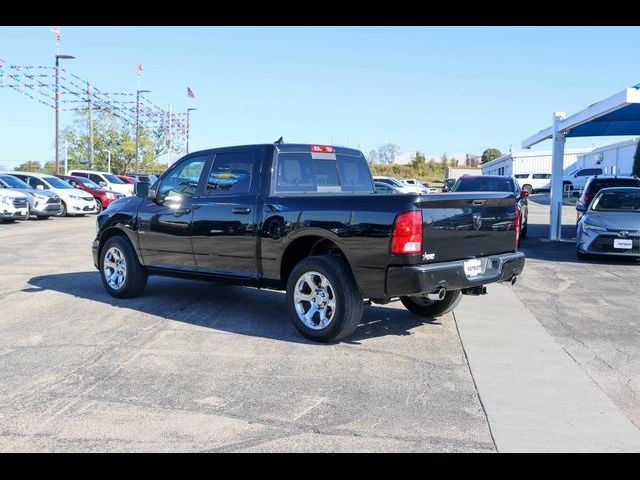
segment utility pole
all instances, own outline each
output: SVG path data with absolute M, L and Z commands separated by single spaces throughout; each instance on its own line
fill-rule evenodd
M 187 123 L 186 128 L 187 129 L 186 134 L 186 152 L 188 155 L 189 151 L 189 142 L 190 122 L 190 111 L 194 111 L 198 109 L 194 108 L 188 108 L 186 112 L 186 119 Z
M 92 111 L 91 88 L 91 83 L 87 80 L 87 87 L 88 109 L 88 121 L 89 135 L 88 154 L 88 158 L 89 170 L 93 169 L 93 134 Z
M 60 96 L 59 91 L 59 59 L 72 59 L 76 58 L 70 55 L 66 55 L 56 54 L 55 57 L 55 173 L 59 175 L 59 109 L 59 100 Z
M 136 139 L 135 162 L 135 173 L 139 173 L 139 129 L 140 131 L 139 124 L 140 102 L 140 93 L 150 93 L 150 90 L 139 90 L 139 88 L 136 92 Z
M 169 103 L 168 116 L 168 121 L 169 119 L 168 126 L 168 165 L 170 166 L 172 163 L 172 105 L 173 104 Z
M 108 154 L 108 164 L 107 169 L 108 173 L 111 173 L 111 151 L 107 149 L 106 149 L 102 151 L 105 152 Z
M 64 150 L 65 154 L 64 159 L 64 174 L 65 176 L 68 170 L 68 148 L 67 141 L 65 138 Z

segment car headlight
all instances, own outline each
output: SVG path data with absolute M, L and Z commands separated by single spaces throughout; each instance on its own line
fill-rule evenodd
M 595 225 L 594 225 L 587 223 L 583 223 L 583 229 L 589 231 L 595 231 L 602 232 L 606 232 L 607 230 L 606 228 Z
M 82 198 L 82 197 L 75 195 L 69 195 L 70 198 L 78 200 Z
M 10 204 L 9 199 L 9 197 L 1 196 L 0 197 L 0 203 Z
M 112 200 L 116 198 L 116 197 L 113 193 L 109 192 L 106 193 L 106 198 Z

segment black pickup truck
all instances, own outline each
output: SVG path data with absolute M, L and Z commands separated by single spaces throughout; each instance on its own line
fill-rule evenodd
M 524 269 L 524 255 L 517 251 L 518 222 L 515 194 L 505 192 L 375 195 L 372 177 L 363 154 L 355 149 L 318 145 L 279 143 L 219 148 L 187 154 L 175 163 L 150 187 L 139 182 L 136 196 L 117 200 L 97 217 L 97 234 L 92 247 L 94 263 L 109 294 L 120 299 L 140 295 L 150 274 L 221 280 L 253 287 L 286 290 L 286 304 L 293 322 L 302 334 L 317 341 L 335 341 L 350 335 L 360 323 L 364 303 L 386 303 L 399 298 L 408 310 L 425 318 L 441 315 L 454 309 L 463 294 L 478 295 L 486 293 L 486 283 L 513 282 Z

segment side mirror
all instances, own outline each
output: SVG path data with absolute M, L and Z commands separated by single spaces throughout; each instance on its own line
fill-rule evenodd
M 39 190 L 44 190 L 44 186 L 40 184 L 36 186 L 36 189 Z
M 518 197 L 519 201 L 521 199 L 527 198 L 529 196 L 529 192 L 522 190 L 524 191 L 521 191 Z
M 107 183 L 103 181 L 100 181 L 99 184 L 100 186 L 105 187 L 107 186 Z
M 149 189 L 150 185 L 147 183 L 141 182 L 137 182 L 139 183 L 134 184 L 134 194 L 139 197 L 142 198 L 150 197 L 152 192 L 153 192 L 155 197 L 155 192 Z

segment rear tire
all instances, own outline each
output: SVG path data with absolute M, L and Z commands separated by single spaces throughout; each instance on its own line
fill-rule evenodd
M 526 217 L 523 221 L 521 218 L 521 223 L 522 221 L 524 222 L 520 232 L 520 240 L 523 240 L 527 238 L 528 226 L 528 220 Z
M 296 328 L 307 338 L 320 342 L 334 342 L 349 336 L 355 331 L 361 320 L 363 311 L 363 300 L 348 264 L 342 257 L 330 255 L 308 257 L 295 266 L 287 281 L 286 300 L 291 320 Z
M 102 282 L 105 288 L 110 295 L 117 298 L 131 298 L 140 295 L 146 286 L 148 275 L 146 270 L 139 262 L 132 245 L 126 237 L 119 235 L 108 239 L 102 247 L 100 251 L 99 270 Z
M 38 221 L 39 220 L 47 220 L 49 217 L 49 215 L 40 215 L 36 217 Z
M 421 317 L 431 318 L 443 315 L 452 311 L 460 302 L 462 298 L 462 292 L 459 290 L 455 290 L 451 291 L 447 291 L 443 300 L 429 300 L 425 297 L 416 297 L 404 296 L 400 298 L 401 302 L 410 312 Z

